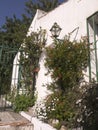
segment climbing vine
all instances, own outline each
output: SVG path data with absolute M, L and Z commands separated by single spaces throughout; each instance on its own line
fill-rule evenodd
M 44 47 L 45 39 L 45 30 L 43 30 L 40 28 L 39 32 L 31 32 L 33 33 L 29 36 L 25 38 L 24 43 L 21 48 L 22 51 L 20 57 L 21 73 L 21 79 L 20 86 L 25 88 L 30 94 L 32 96 L 34 95 L 36 80 L 36 76 L 40 68 L 39 64 L 39 60 L 42 52 L 42 48 Z
M 62 40 L 55 40 L 52 46 L 47 47 L 46 50 L 47 53 L 46 64 L 45 64 L 48 69 L 48 73 L 46 74 L 50 73 L 53 80 L 53 82 L 46 86 L 53 92 L 47 98 L 45 103 L 46 109 L 42 110 L 40 114 L 46 113 L 45 118 L 45 120 L 56 119 L 58 119 L 60 124 L 60 125 L 64 125 L 68 127 L 74 127 L 76 119 L 78 114 L 77 114 L 79 110 L 76 107 L 76 103 L 78 99 L 80 99 L 82 94 L 81 91 L 80 87 L 82 82 L 85 81 L 83 71 L 87 68 L 88 62 L 88 44 L 86 40 L 75 41 L 73 42 L 69 40 L 71 39 L 65 39 L 65 38 Z
M 40 70 L 39 60 L 41 56 L 42 50 L 44 47 L 46 41 L 45 36 L 46 31 L 40 28 L 41 29 L 37 32 L 32 32 L 32 34 L 31 35 L 26 37 L 23 44 L 21 45 L 20 50 L 19 68 L 20 74 L 19 72 L 19 77 L 18 90 L 18 94 L 14 89 L 9 97 L 11 102 L 12 102 L 14 111 L 19 112 L 19 111 L 28 110 L 28 106 L 29 107 L 33 106 L 36 100 L 36 95 L 33 93 L 35 92 L 36 78 L 37 75 L 39 70 Z
M 62 91 L 64 94 L 66 90 L 70 88 L 76 87 L 77 86 L 83 81 L 84 77 L 83 70 L 85 70 L 88 64 L 88 49 L 87 42 L 83 40 L 82 40 L 79 42 L 72 42 L 68 39 L 65 39 L 61 41 L 56 41 L 52 44 L 54 44 L 54 47 L 49 47 L 46 49 L 47 51 L 46 65 L 48 68 L 50 74 L 51 72 L 51 75 L 58 87 L 58 89 L 62 90 Z

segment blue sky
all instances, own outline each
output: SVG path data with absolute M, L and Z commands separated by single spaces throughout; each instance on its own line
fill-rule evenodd
M 20 18 L 22 13 L 24 13 L 25 3 L 25 2 L 29 0 L 0 0 L 0 26 L 5 22 L 5 18 L 6 16 L 11 17 L 12 17 L 14 13 L 15 14 L 17 18 L 18 16 Z
M 1 26 L 5 21 L 5 17 L 7 17 L 5 16 L 12 17 L 14 13 L 16 16 L 16 17 L 20 18 L 21 17 L 21 13 L 22 15 L 25 11 L 24 7 L 25 9 L 25 2 L 29 1 L 27 0 L 0 0 L 0 28 Z M 61 0 L 59 1 L 63 1 L 65 0 Z

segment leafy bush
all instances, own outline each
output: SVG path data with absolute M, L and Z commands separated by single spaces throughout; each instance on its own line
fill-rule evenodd
M 58 87 L 60 89 L 64 92 L 65 91 L 70 88 L 76 87 L 76 86 L 80 84 L 83 79 L 84 74 L 83 73 L 83 69 L 84 71 L 88 64 L 88 47 L 86 42 L 84 41 L 76 42 L 72 42 L 68 39 L 65 39 L 61 41 L 60 42 L 56 41 L 53 43 L 54 45 L 53 47 L 49 47 L 46 49 L 47 51 L 46 65 L 48 69 L 48 70 Z
M 90 84 L 85 86 L 86 90 L 83 95 L 82 101 L 81 104 L 81 113 L 79 113 L 79 117 L 80 116 L 82 117 L 82 121 L 81 123 L 83 124 L 84 130 L 98 130 L 98 84 L 96 83 L 92 83 Z
M 23 86 L 24 86 L 25 89 L 29 91 L 32 96 L 34 95 L 36 80 L 36 76 L 38 72 L 34 70 L 36 70 L 36 68 L 40 68 L 39 63 L 39 59 L 41 55 L 42 51 L 43 46 L 44 48 L 45 37 L 44 39 L 45 31 L 46 30 L 42 30 L 40 27 L 40 30 L 37 32 L 31 32 L 33 33 L 29 36 L 25 38 L 25 42 L 24 43 L 21 47 L 21 48 L 23 51 L 22 53 L 21 51 L 20 59 L 19 61 L 21 66 L 20 67 L 21 73 L 20 78 L 21 76 L 20 84 L 18 85 Z M 41 37 L 41 39 L 38 38 Z
M 44 109 L 42 108 L 40 113 L 38 114 L 40 115 L 44 115 L 43 113 L 46 113 L 45 116 L 43 117 L 46 122 L 50 120 L 51 119 L 55 119 L 59 120 L 59 123 L 61 123 L 57 125 L 67 125 L 65 126 L 71 127 L 75 125 L 75 121 L 78 114 L 78 108 L 76 107 L 76 103 L 78 99 L 79 99 L 81 94 L 79 96 L 79 92 L 80 93 L 78 89 L 76 90 L 73 89 L 73 91 L 70 91 L 64 94 L 60 91 L 54 92 L 54 93 L 49 95 L 46 100 L 45 105 L 46 109 L 42 110 Z
M 35 98 L 32 98 L 28 95 L 23 94 L 21 95 L 17 95 L 14 100 L 13 104 L 13 108 L 15 112 L 24 111 L 28 109 L 29 107 L 33 106 L 35 102 Z
M 47 97 L 45 105 L 46 107 L 46 109 L 42 109 L 40 114 L 46 113 L 45 118 L 46 120 L 53 119 L 58 119 L 60 123 L 61 124 L 65 123 L 64 124 L 69 127 L 74 127 L 78 114 L 79 110 L 80 109 L 76 107 L 76 104 L 77 100 L 81 98 L 81 91 L 80 86 L 82 82 L 82 81 L 86 80 L 84 78 L 83 69 L 84 71 L 86 67 L 87 69 L 88 61 L 88 49 L 87 42 L 83 40 L 79 41 L 72 42 L 68 39 L 65 39 L 61 40 L 55 40 L 52 47 L 51 46 L 46 48 L 47 55 L 46 60 L 46 64 L 45 64 L 48 69 L 48 73 L 46 74 L 50 73 L 53 80 L 52 79 L 53 82 L 52 83 L 47 85 L 48 89 L 52 89 L 50 90 L 54 93 Z

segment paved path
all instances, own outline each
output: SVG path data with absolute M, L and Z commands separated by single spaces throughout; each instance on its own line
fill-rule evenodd
M 0 112 L 0 124 L 6 124 L 16 122 L 27 122 L 28 124 L 28 121 L 19 114 L 17 113 L 15 113 L 11 111 L 4 111 Z
M 0 113 L 0 130 L 17 130 L 15 129 L 20 130 L 34 130 L 34 128 L 33 124 L 30 124 L 32 123 L 25 118 L 19 114 L 11 111 L 3 111 L 1 112 Z
M 7 105 L 4 100 L 1 100 L 4 98 L 0 98 L 0 130 L 16 130 L 17 127 L 17 130 L 34 130 L 33 125 L 33 123 L 32 125 L 30 121 L 29 121 L 25 118 L 19 114 L 12 111 L 12 109 L 8 107 L 10 105 Z M 6 108 L 5 107 L 6 104 Z

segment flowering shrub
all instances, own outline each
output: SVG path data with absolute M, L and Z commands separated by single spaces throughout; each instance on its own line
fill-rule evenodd
M 64 93 L 67 89 L 75 87 L 81 83 L 84 77 L 83 71 L 83 69 L 84 71 L 88 64 L 88 47 L 86 42 L 84 41 L 76 42 L 72 42 L 68 39 L 65 39 L 61 41 L 55 41 L 53 44 L 55 45 L 51 48 L 49 47 L 46 49 L 47 51 L 46 65 L 48 69 L 48 71 L 51 75 L 57 85 L 59 89 L 61 89 Z
M 62 40 L 55 40 L 52 47 L 51 46 L 46 48 L 47 55 L 46 60 L 46 64 L 45 64 L 48 69 L 48 73 L 46 74 L 50 73 L 53 80 L 53 81 L 51 84 L 47 85 L 48 89 L 50 89 L 53 93 L 48 96 L 45 103 L 46 109 L 42 110 L 41 114 L 46 113 L 45 120 L 56 119 L 58 119 L 60 123 L 60 125 L 64 124 L 69 127 L 74 127 L 79 110 L 76 107 L 76 103 L 79 98 L 81 98 L 80 84 L 81 84 L 84 79 L 83 69 L 84 71 L 86 67 L 87 69 L 88 61 L 88 49 L 87 42 L 84 40 L 72 42 L 68 39 L 64 39 Z

